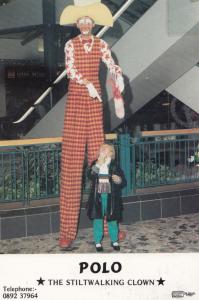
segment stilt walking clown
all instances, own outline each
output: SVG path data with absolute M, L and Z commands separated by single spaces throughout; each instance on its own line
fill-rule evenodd
M 98 0 L 75 0 L 75 5 L 68 6 L 63 10 L 60 20 L 61 25 L 71 24 L 75 23 L 81 34 L 65 43 L 65 63 L 67 75 L 70 80 L 64 121 L 61 166 L 60 214 L 60 236 L 59 245 L 63 248 L 69 247 L 76 236 L 80 209 L 81 189 L 82 174 L 85 151 L 87 145 L 88 164 L 97 159 L 100 147 L 104 143 L 103 112 L 100 85 L 98 76 L 99 70 L 99 65 L 101 60 L 106 64 L 113 77 L 115 84 L 122 93 L 124 86 L 121 68 L 113 62 L 109 47 L 106 42 L 92 35 L 92 30 L 95 24 L 113 26 L 113 19 L 111 13 L 107 7 Z

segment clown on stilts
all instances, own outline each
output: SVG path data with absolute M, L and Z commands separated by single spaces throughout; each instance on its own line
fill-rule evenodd
M 76 237 L 80 208 L 82 173 L 85 154 L 85 148 L 87 147 L 88 164 L 97 159 L 100 147 L 104 142 L 103 115 L 103 111 L 99 79 L 98 77 L 100 61 L 102 60 L 107 66 L 114 80 L 116 89 L 121 93 L 124 89 L 124 85 L 121 68 L 114 63 L 108 44 L 100 38 L 93 36 L 91 32 L 95 24 L 105 26 L 113 26 L 113 19 L 111 13 L 107 7 L 98 0 L 75 0 L 75 5 L 67 6 L 61 14 L 60 23 L 62 25 L 77 23 L 76 24 L 80 31 L 80 35 L 68 41 L 65 45 L 65 63 L 67 76 L 70 79 L 64 121 L 62 148 L 61 167 L 60 208 L 60 235 L 59 244 L 61 248 L 69 247 Z M 123 115 L 123 103 L 117 102 L 116 110 L 119 115 Z

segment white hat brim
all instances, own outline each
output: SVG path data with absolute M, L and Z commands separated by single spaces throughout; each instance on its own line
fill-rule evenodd
M 113 26 L 113 19 L 112 15 L 110 11 L 104 4 L 100 3 L 96 3 L 96 4 L 84 6 L 78 6 L 70 5 L 65 8 L 62 13 L 60 17 L 60 25 L 65 25 L 72 24 L 76 23 L 78 19 L 82 17 L 87 16 L 93 19 L 95 23 L 95 24 L 103 26 Z

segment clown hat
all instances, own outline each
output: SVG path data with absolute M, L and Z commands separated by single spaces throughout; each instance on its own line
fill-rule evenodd
M 76 23 L 79 18 L 87 16 L 94 20 L 95 24 L 105 26 L 113 26 L 113 18 L 111 13 L 107 6 L 101 3 L 101 0 L 74 0 L 74 5 L 70 5 L 65 8 L 62 13 L 60 19 L 60 25 L 65 25 L 72 24 Z

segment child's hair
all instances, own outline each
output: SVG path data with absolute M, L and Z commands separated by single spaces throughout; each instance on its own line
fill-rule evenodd
M 99 151 L 100 154 L 101 149 L 107 147 L 105 148 L 109 148 L 109 150 L 111 153 L 111 159 L 114 160 L 115 158 L 115 151 L 114 146 L 106 143 L 105 143 L 101 145 Z

